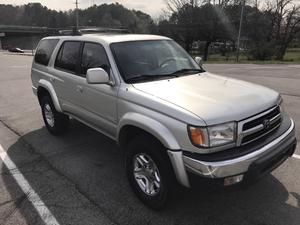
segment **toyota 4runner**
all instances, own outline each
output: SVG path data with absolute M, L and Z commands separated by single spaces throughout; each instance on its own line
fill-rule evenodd
M 219 76 L 205 71 L 199 63 L 199 59 L 195 60 L 173 40 L 162 36 L 121 34 L 90 34 L 78 36 L 62 36 L 45 38 L 40 41 L 33 61 L 31 74 L 33 92 L 37 95 L 45 124 L 51 134 L 58 135 L 66 130 L 70 117 L 78 120 L 116 141 L 125 152 L 126 173 L 130 184 L 137 196 L 147 205 L 156 209 L 161 208 L 167 201 L 178 183 L 186 187 L 192 187 L 195 177 L 209 182 L 214 181 L 225 186 L 241 183 L 250 183 L 273 170 L 294 153 L 296 145 L 294 123 L 284 111 L 280 94 L 268 88 L 226 77 Z

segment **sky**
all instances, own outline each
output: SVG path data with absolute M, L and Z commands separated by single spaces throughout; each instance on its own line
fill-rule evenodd
M 161 12 L 166 6 L 165 1 L 163 0 L 78 0 L 80 4 L 79 7 L 82 8 L 86 8 L 94 4 L 113 3 L 118 2 L 128 8 L 133 9 L 144 11 L 154 17 L 158 17 Z M 10 4 L 17 5 L 26 4 L 30 2 L 40 2 L 41 4 L 46 6 L 51 9 L 62 10 L 66 10 L 71 9 L 75 7 L 75 0 L 42 0 L 38 1 L 34 0 L 0 0 L 0 4 Z M 295 3 L 299 3 L 300 5 L 300 0 L 294 0 Z
M 165 6 L 165 4 L 164 0 L 78 0 L 80 9 L 81 8 L 86 8 L 94 4 L 96 4 L 113 3 L 118 2 L 128 8 L 133 9 L 144 11 L 152 16 L 158 16 L 161 11 Z M 49 8 L 59 10 L 66 10 L 71 9 L 75 7 L 75 0 L 39 0 L 41 1 L 33 0 L 0 0 L 0 4 L 10 4 L 17 5 L 26 4 L 30 2 L 38 2 L 48 7 Z

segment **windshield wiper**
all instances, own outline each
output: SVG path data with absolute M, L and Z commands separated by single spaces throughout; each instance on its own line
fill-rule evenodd
M 172 75 L 179 74 L 187 74 L 200 73 L 205 71 L 201 69 L 197 69 L 185 68 L 186 69 L 181 69 L 172 73 Z
M 165 75 L 140 75 L 136 76 L 126 79 L 126 82 L 136 82 L 146 80 L 154 80 L 162 78 L 171 78 L 178 77 L 177 75 L 173 74 L 167 74 Z

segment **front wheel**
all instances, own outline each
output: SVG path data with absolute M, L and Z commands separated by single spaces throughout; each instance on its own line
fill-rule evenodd
M 42 98 L 41 103 L 42 113 L 44 121 L 45 124 L 49 132 L 54 135 L 58 135 L 66 131 L 68 127 L 69 121 L 69 117 L 66 115 L 57 111 L 54 106 L 54 105 L 50 96 L 46 95 Z
M 131 141 L 128 145 L 126 151 L 126 171 L 129 182 L 134 192 L 142 202 L 151 208 L 157 210 L 162 208 L 167 203 L 176 184 L 171 164 L 167 155 L 166 150 L 160 143 L 151 138 L 139 137 Z

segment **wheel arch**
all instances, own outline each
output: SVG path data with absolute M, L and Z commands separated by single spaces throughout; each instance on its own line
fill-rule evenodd
M 133 137 L 138 134 L 143 134 L 149 136 L 151 136 L 159 141 L 162 145 L 168 149 L 172 149 L 177 150 L 181 148 L 175 138 L 168 128 L 161 123 L 147 116 L 136 113 L 128 113 L 120 120 L 119 127 L 117 136 L 118 138 L 118 142 L 120 146 L 125 146 L 129 141 Z
M 58 98 L 54 89 L 52 85 L 49 81 L 45 80 L 40 80 L 38 83 L 37 94 L 40 105 L 41 103 L 41 99 L 44 94 L 49 94 L 52 100 L 56 110 L 59 112 L 62 112 L 62 110 L 60 106 Z

